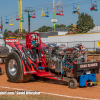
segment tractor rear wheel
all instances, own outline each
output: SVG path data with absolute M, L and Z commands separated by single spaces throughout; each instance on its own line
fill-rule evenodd
M 18 81 L 17 83 L 20 83 L 29 81 L 31 77 L 31 74 L 27 74 L 29 75 L 23 75 L 23 80 Z
M 18 54 L 19 53 L 13 52 L 11 52 L 7 57 L 6 59 L 5 68 L 7 76 L 10 82 L 15 82 L 13 83 L 22 82 L 27 82 L 31 77 L 30 73 L 29 75 L 23 75 L 23 68 L 21 60 Z

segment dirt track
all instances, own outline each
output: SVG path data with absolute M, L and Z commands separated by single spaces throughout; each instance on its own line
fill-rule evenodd
M 44 82 L 44 81 L 37 82 L 31 79 L 29 82 L 25 83 L 10 83 L 7 78 L 6 74 L 2 75 L 0 77 L 0 91 L 5 91 L 3 90 L 10 91 L 14 91 L 18 89 L 31 90 L 33 91 L 37 91 L 49 93 L 64 95 L 76 97 L 82 97 L 83 99 L 83 100 L 87 98 L 91 98 L 91 100 L 94 99 L 100 99 L 100 85 L 91 87 L 81 88 L 78 87 L 77 89 L 72 89 L 68 88 L 68 86 L 66 82 L 52 81 L 49 80 Z M 5 65 L 4 64 L 0 64 L 0 67 L 4 68 L 3 69 L 4 71 L 5 67 L 4 69 Z M 100 82 L 100 74 L 97 75 L 97 76 Z M 16 88 L 17 88 L 17 89 L 13 89 Z

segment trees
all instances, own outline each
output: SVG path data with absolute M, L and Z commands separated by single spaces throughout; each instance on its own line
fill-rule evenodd
M 11 36 L 17 37 L 18 34 L 20 38 L 21 37 L 25 38 L 25 35 L 29 32 L 27 32 L 23 29 L 22 33 L 19 33 L 19 29 L 17 29 L 13 32 L 10 30 L 5 29 L 3 36 L 5 38 L 9 37 L 9 36 L 13 37 Z M 7 34 L 9 33 L 14 33 L 12 34 Z
M 9 36 L 8 32 L 11 33 L 13 32 L 12 31 L 7 31 L 7 28 L 4 32 L 4 37 L 14 36 L 15 37 L 18 35 L 25 35 L 29 32 L 27 32 L 23 29 L 24 30 L 20 33 L 19 34 L 19 29 L 16 29 L 13 33 L 14 34 L 10 34 Z M 35 32 L 37 31 L 40 32 L 48 32 L 48 30 L 53 28 L 54 27 L 46 26 L 45 25 L 41 27 L 37 30 L 32 31 Z M 66 25 L 63 24 L 59 25 L 57 23 L 56 28 L 66 28 Z M 25 38 L 25 36 L 21 36 L 24 38 Z
M 48 32 L 48 29 L 53 28 L 49 26 L 45 26 L 45 25 L 41 27 L 36 31 L 41 32 Z
M 77 29 L 79 29 L 78 33 L 85 33 L 89 31 L 89 30 L 94 28 L 95 24 L 93 22 L 93 18 L 89 15 L 87 13 L 83 14 L 85 13 L 81 13 L 78 18 L 77 25 Z
M 19 33 L 19 29 L 17 29 L 14 31 L 15 32 L 11 35 L 16 37 L 17 34 L 18 36 L 19 34 L 19 37 L 25 38 L 25 35 L 29 32 L 24 31 L 26 30 L 24 28 L 21 33 Z M 16 34 L 16 35 L 13 35 L 14 34 Z
M 73 28 L 73 24 L 70 25 L 66 27 L 68 27 L 68 32 L 72 31 L 74 27 Z
M 60 25 L 56 24 L 56 28 L 65 28 L 67 26 L 63 24 Z
M 42 32 L 48 32 L 48 29 L 52 29 L 53 28 L 49 26 L 45 26 L 45 25 L 41 27 L 37 30 L 34 30 L 35 33 L 35 31 Z M 56 23 L 56 28 L 66 28 L 66 25 L 62 24 L 61 25 L 57 24 Z
M 9 34 L 7 33 L 12 33 L 12 31 L 10 30 L 5 29 L 3 36 L 5 38 L 9 37 Z
M 19 29 L 16 29 L 14 32 L 14 34 L 18 34 L 19 33 Z
M 26 29 L 23 29 L 21 34 L 25 35 L 25 34 L 29 33 L 24 30 Z M 19 34 L 19 29 L 16 29 L 14 32 L 14 34 Z

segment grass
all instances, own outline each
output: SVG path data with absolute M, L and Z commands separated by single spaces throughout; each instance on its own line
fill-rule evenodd
M 47 95 L 0 95 L 0 100 L 77 100 L 79 99 L 74 99 L 70 98 L 60 97 Z

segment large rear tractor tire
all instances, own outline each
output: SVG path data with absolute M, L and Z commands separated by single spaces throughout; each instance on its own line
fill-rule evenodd
M 31 76 L 31 74 L 27 74 L 29 75 L 23 75 L 23 80 L 18 81 L 18 83 L 26 82 L 30 80 Z
M 13 52 L 11 52 L 7 57 L 6 59 L 5 68 L 8 79 L 10 82 L 15 82 L 13 83 L 22 82 L 27 82 L 31 77 L 31 75 L 30 74 L 26 75 L 23 75 L 23 68 L 21 60 L 18 54 L 19 53 Z

